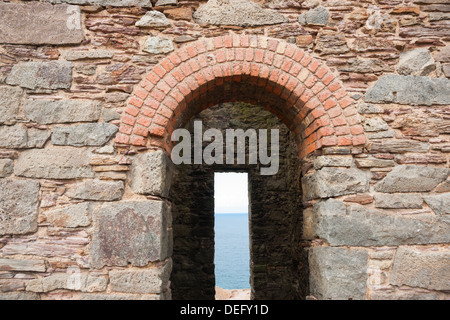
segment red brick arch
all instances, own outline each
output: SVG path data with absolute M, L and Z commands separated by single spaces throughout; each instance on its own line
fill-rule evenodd
M 117 145 L 139 146 L 156 145 L 170 151 L 171 147 L 170 137 L 173 130 L 184 125 L 196 114 L 209 107 L 225 102 L 241 101 L 263 106 L 280 118 L 297 137 L 301 157 L 325 146 L 353 146 L 365 144 L 366 140 L 360 118 L 353 101 L 348 95 L 342 84 L 334 75 L 327 66 L 298 48 L 283 41 L 259 36 L 237 35 L 229 35 L 213 38 L 202 39 L 185 46 L 162 60 L 141 82 L 135 89 L 121 118 L 121 125 L 115 140 Z

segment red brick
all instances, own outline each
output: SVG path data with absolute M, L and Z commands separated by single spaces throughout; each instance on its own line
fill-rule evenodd
M 148 131 L 148 126 L 146 127 L 139 126 L 135 126 L 133 133 L 136 135 L 143 136 L 143 137 L 147 137 L 149 132 Z
M 167 59 L 163 59 L 165 60 L 161 61 L 160 65 L 168 72 L 170 72 L 174 67 L 172 63 Z
M 337 136 L 348 135 L 350 134 L 350 128 L 347 126 L 340 126 L 335 128 L 336 134 Z
M 141 114 L 151 118 L 155 115 L 156 111 L 156 110 L 151 108 L 145 107 L 144 106 L 141 110 Z M 138 120 L 139 122 L 139 119 Z
M 130 137 L 128 135 L 122 134 L 117 134 L 115 139 L 115 143 L 120 144 L 128 144 L 130 140 Z
M 284 63 L 282 65 L 281 69 L 286 72 L 290 72 L 289 71 L 291 68 L 293 64 L 293 61 L 289 59 L 285 59 Z
M 126 124 L 122 122 L 119 128 L 119 132 L 121 133 L 130 135 L 132 133 L 133 129 L 133 127 Z
M 297 77 L 297 76 L 301 70 L 302 68 L 301 64 L 295 63 L 290 70 L 289 73 L 295 77 Z
M 224 46 L 228 48 L 231 48 L 233 45 L 233 41 L 232 36 L 228 35 L 227 34 L 224 38 Z
M 331 120 L 333 124 L 334 127 L 345 125 L 347 124 L 346 118 L 342 115 L 340 116 L 339 116 Z
M 311 88 L 315 85 L 318 80 L 315 76 L 311 75 L 310 75 L 304 83 L 306 87 Z
M 168 58 L 172 63 L 175 67 L 179 65 L 181 63 L 181 59 L 178 57 L 176 53 L 172 53 L 172 54 L 168 56 Z
M 255 62 L 263 62 L 264 56 L 264 50 L 260 49 L 256 49 L 255 52 Z
M 137 123 L 143 126 L 148 128 L 150 125 L 152 121 L 152 119 L 141 115 L 137 120 Z
M 155 88 L 156 89 L 153 89 L 150 95 L 152 96 L 150 97 L 152 97 L 159 102 L 162 102 L 165 96 L 165 94 L 159 90 Z
M 181 64 L 179 68 L 183 73 L 185 77 L 187 77 L 193 73 L 192 69 L 191 68 L 187 63 L 182 63 L 184 64 Z
M 195 57 L 197 55 L 197 51 L 195 47 L 192 45 L 190 45 L 185 48 L 185 49 L 188 54 L 191 58 Z
M 135 97 L 132 97 L 129 102 L 129 104 L 130 104 L 138 108 L 141 108 L 144 102 L 142 101 L 144 100 L 141 100 Z
M 201 55 L 197 57 L 198 64 L 199 64 L 201 68 L 204 68 L 208 66 L 209 64 L 207 59 L 205 55 Z
M 153 123 L 160 125 L 164 127 L 168 125 L 169 119 L 162 116 L 158 114 L 157 113 L 153 119 Z
M 270 75 L 269 80 L 270 81 L 275 82 L 277 81 L 279 77 L 281 72 L 279 70 L 275 69 L 273 70 L 272 71 Z
M 273 66 L 275 66 L 277 68 L 281 68 L 281 66 L 283 63 L 283 62 L 286 58 L 284 56 L 276 54 L 274 59 Z
M 327 127 L 322 127 L 318 129 L 317 134 L 318 132 L 318 137 L 320 138 L 322 137 L 334 135 L 334 133 L 335 133 L 333 128 L 329 126 L 325 126 Z
M 244 59 L 245 52 L 243 48 L 237 48 L 235 52 L 235 60 L 239 61 L 243 61 Z
M 352 105 L 354 101 L 350 98 L 348 97 L 346 97 L 342 99 L 339 102 L 339 104 L 343 109 L 348 107 L 348 106 Z
M 235 58 L 235 50 L 233 49 L 227 49 L 226 52 L 226 61 L 233 61 L 237 60 Z
M 216 61 L 219 63 L 225 62 L 226 60 L 226 53 L 225 49 L 221 49 L 216 52 Z
M 147 97 L 149 93 L 146 89 L 138 87 L 134 92 L 133 94 L 137 97 L 142 100 L 145 100 Z M 142 102 L 143 104 L 143 101 Z M 142 104 L 141 105 L 142 107 Z
M 352 135 L 357 135 L 362 134 L 364 133 L 364 129 L 363 129 L 362 125 L 355 125 L 351 127 L 350 126 L 350 131 Z
M 352 145 L 352 138 L 349 136 L 341 136 L 337 137 L 337 142 L 339 146 L 345 146 Z
M 316 76 L 320 79 L 322 79 L 328 71 L 328 68 L 324 66 L 320 66 L 315 73 Z
M 179 82 L 183 81 L 185 79 L 185 75 L 182 73 L 180 69 L 177 69 L 173 71 L 172 70 L 171 75 Z
M 270 39 L 268 40 L 267 49 L 271 51 L 276 51 L 279 43 L 279 41 L 274 39 Z
M 245 60 L 250 62 L 253 61 L 254 55 L 254 50 L 251 48 L 247 48 L 245 51 Z
M 178 107 L 178 102 L 172 98 L 171 97 L 167 97 L 164 101 L 163 104 L 167 107 L 173 111 Z
M 302 95 L 300 98 L 300 100 L 304 103 L 306 103 L 310 98 L 314 96 L 314 95 L 310 90 L 306 90 Z
M 325 86 L 322 82 L 318 81 L 311 89 L 314 94 L 318 94 Z
M 300 62 L 304 67 L 307 67 L 312 60 L 312 57 L 306 54 L 305 54 L 303 58 Z
M 342 110 L 337 106 L 333 108 L 332 108 L 327 111 L 327 115 L 328 114 L 330 118 L 334 118 L 341 115 L 342 114 Z
M 335 78 L 335 77 L 331 72 L 327 74 L 322 78 L 322 82 L 326 85 L 329 85 Z
M 153 69 L 154 74 L 155 73 L 161 78 L 167 73 L 165 69 L 160 65 L 156 65 Z
M 274 60 L 275 54 L 273 52 L 267 51 L 264 57 L 264 63 L 268 65 L 272 65 Z
M 323 107 L 319 107 L 315 106 L 311 112 L 311 114 L 314 118 L 315 119 L 319 118 L 326 113 Z M 310 99 L 312 100 L 308 101 L 307 106 L 309 103 L 309 105 L 313 104 L 314 106 L 314 102 L 312 102 L 316 100 L 317 99 Z M 307 107 L 310 109 L 312 108 Z
M 327 137 L 322 137 L 319 141 L 321 146 L 333 146 L 337 144 L 336 137 L 332 136 L 325 136 Z
M 189 63 L 189 65 L 193 71 L 194 72 L 198 71 L 199 69 L 200 71 L 200 67 L 196 60 L 191 59 L 188 63 Z
M 155 74 L 156 73 L 150 72 L 146 77 L 146 79 L 150 81 L 152 83 L 156 85 L 159 82 L 160 78 L 160 77 Z
M 173 88 L 178 84 L 178 80 L 174 78 L 171 74 L 169 74 L 164 77 L 164 81 L 172 88 Z
M 132 116 L 126 115 L 122 115 L 122 118 L 121 119 L 123 124 L 129 124 L 127 125 L 133 126 L 135 124 L 136 120 L 136 118 Z
M 296 47 L 292 45 L 290 45 L 288 44 L 286 48 L 285 53 L 284 53 L 287 57 L 292 58 L 296 50 Z
M 131 142 L 132 145 L 139 146 L 146 146 L 146 142 L 147 140 L 145 138 L 137 136 L 133 136 Z
M 297 62 L 300 62 L 303 57 L 305 54 L 302 50 L 298 49 L 297 49 L 293 57 L 293 60 Z
M 205 78 L 202 73 L 198 72 L 194 74 L 194 77 L 197 82 L 199 86 L 201 86 L 207 83 L 207 82 Z
M 160 104 L 161 103 L 157 101 L 151 97 L 150 97 L 144 102 L 145 106 L 147 106 L 154 109 L 158 109 Z
M 166 95 L 170 92 L 171 88 L 164 80 L 161 80 L 157 86 L 156 88 L 163 92 Z
M 125 110 L 126 113 L 135 117 L 139 114 L 140 110 L 137 108 L 131 105 L 128 105 Z
M 329 85 L 328 84 L 328 89 L 332 92 L 334 92 L 339 89 L 341 88 L 341 87 L 340 83 L 336 81 L 337 82 L 334 82 Z
M 214 40 L 214 47 L 217 49 L 219 49 L 223 47 L 223 37 L 215 37 Z
M 345 89 L 343 88 L 339 90 L 334 93 L 334 97 L 338 100 L 342 98 L 347 95 L 347 93 Z
M 364 145 L 366 143 L 366 139 L 365 135 L 359 135 L 357 136 L 353 136 L 352 140 L 353 144 L 353 145 L 357 146 L 355 145 Z
M 316 60 L 313 60 L 310 64 L 308 68 L 310 71 L 314 73 L 316 71 L 320 64 L 320 62 Z
M 323 103 L 323 105 L 325 109 L 326 110 L 327 110 L 337 105 L 336 101 L 333 99 L 329 99 Z
M 248 47 L 249 47 L 249 36 L 247 35 L 241 35 L 240 40 L 240 45 L 245 48 Z
M 321 92 L 317 95 L 320 101 L 323 102 L 331 96 L 333 94 L 327 89 L 323 90 L 321 91 L 323 92 Z

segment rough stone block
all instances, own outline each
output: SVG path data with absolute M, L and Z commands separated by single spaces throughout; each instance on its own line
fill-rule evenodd
M 10 175 L 13 171 L 13 160 L 9 159 L 0 159 L 0 178 L 6 177 L 6 176 Z
M 122 181 L 112 181 L 92 180 L 88 180 L 83 182 L 76 184 L 68 189 L 66 193 L 67 196 L 76 199 L 88 200 L 103 201 L 109 201 L 120 200 L 124 191 L 124 185 Z
M 360 168 L 371 168 L 375 167 L 379 168 L 388 167 L 392 167 L 396 165 L 395 161 L 391 160 L 379 159 L 373 158 L 361 158 L 355 160 L 356 165 Z
M 412 287 L 416 287 L 434 290 L 450 290 L 450 253 L 447 248 L 433 251 L 427 250 L 422 250 L 418 248 L 400 247 L 397 251 L 395 256 L 390 279 L 391 284 L 399 286 L 406 285 Z
M 8 76 L 5 83 L 12 85 L 18 85 L 25 88 L 32 89 L 70 89 L 72 82 L 72 71 L 73 65 L 71 62 L 63 61 L 53 61 L 49 62 L 27 62 L 14 65 L 9 76 Z
M 428 206 L 437 214 L 450 214 L 450 193 L 448 192 L 446 193 L 434 195 L 428 195 L 424 196 L 424 199 Z
M 34 149 L 21 152 L 14 169 L 15 175 L 25 177 L 35 178 L 58 179 L 91 178 L 95 175 L 89 163 L 90 159 L 90 152 L 85 150 L 71 147 L 58 147 L 40 150 Z
M 251 27 L 265 25 L 279 24 L 287 21 L 287 18 L 275 11 L 267 9 L 263 9 L 260 5 L 247 0 L 210 0 L 204 5 L 200 6 L 198 10 L 193 14 L 194 20 L 198 23 L 203 23 L 215 25 L 231 25 L 245 27 Z
M 21 101 L 21 99 L 23 92 L 21 88 L 5 86 L 0 86 L 0 123 L 6 122 L 17 118 Z
M 90 100 L 26 100 L 24 106 L 24 112 L 26 117 L 32 121 L 42 124 L 62 123 L 85 122 L 97 121 L 100 117 L 101 110 L 102 106 L 101 102 Z
M 432 190 L 440 183 L 447 179 L 450 173 L 450 169 L 446 168 L 415 166 L 396 166 L 383 180 L 377 183 L 374 187 L 375 191 L 387 193 L 412 192 L 428 192 Z
M 4 179 L 0 179 L 0 235 L 11 234 L 23 234 L 37 231 L 38 215 L 39 193 L 40 184 L 36 181 L 26 180 Z
M 422 208 L 423 200 L 421 194 L 391 194 L 379 193 L 374 196 L 375 202 L 375 208 L 396 209 L 418 209 Z
M 142 50 L 149 53 L 154 54 L 161 54 L 168 53 L 172 51 L 174 51 L 174 47 L 173 42 L 171 39 L 158 37 L 149 37 L 146 41 L 144 45 Z
M 406 76 L 391 74 L 380 77 L 373 87 L 368 90 L 364 96 L 364 101 L 374 103 L 393 103 L 411 105 L 446 105 L 450 104 L 450 80 L 445 78 L 438 78 L 432 79 L 422 76 Z
M 60 289 L 79 291 L 84 292 L 98 292 L 105 291 L 107 287 L 108 281 L 107 277 L 104 275 L 90 274 L 78 272 L 69 272 L 67 273 L 56 273 L 46 277 L 32 280 L 28 282 L 26 289 L 28 292 L 45 293 Z
M 324 167 L 349 167 L 353 164 L 353 159 L 350 157 L 343 157 L 323 156 L 318 156 L 314 161 L 314 167 L 316 170 L 320 169 Z
M 399 74 L 404 75 L 422 76 L 426 76 L 436 69 L 435 63 L 428 49 L 424 48 L 420 48 L 401 53 L 397 70 Z
M 427 143 L 414 140 L 404 139 L 392 139 L 394 140 L 389 140 L 378 142 L 374 142 L 368 145 L 368 150 L 372 153 L 400 153 L 411 152 L 424 153 L 429 151 L 430 145 Z
M 109 272 L 112 291 L 118 292 L 146 294 L 161 293 L 167 285 L 170 275 L 172 267 L 171 260 L 169 262 L 158 268 L 153 268 L 137 270 L 133 269 L 129 270 L 113 271 Z
M 363 123 L 363 127 L 366 133 L 367 132 L 373 132 L 384 131 L 389 130 L 389 127 L 387 123 L 382 119 L 377 117 L 378 118 L 366 118 Z
M 146 28 L 165 28 L 171 26 L 171 24 L 169 20 L 164 14 L 158 11 L 148 11 L 135 25 L 139 27 Z
M 302 178 L 302 183 L 305 199 L 309 200 L 319 198 L 324 198 L 335 197 L 343 195 L 365 192 L 369 190 L 369 182 L 368 173 L 355 168 L 335 168 L 325 167 L 312 174 Z
M 301 14 L 298 19 L 300 25 L 319 25 L 323 26 L 327 24 L 329 16 L 329 11 L 324 7 L 320 6 Z
M 127 7 L 145 7 L 149 8 L 153 6 L 150 0 L 43 0 L 46 2 L 58 4 L 56 3 L 67 3 L 77 5 L 96 5 L 104 6 Z
M 173 174 L 173 170 L 171 161 L 163 151 L 157 151 L 140 154 L 134 157 L 132 166 L 131 167 L 131 180 L 130 184 L 132 191 L 138 194 L 146 194 L 167 197 L 170 189 Z
M 27 128 L 20 124 L 12 126 L 0 126 L 0 137 L 3 137 L 0 140 L 0 148 L 18 148 L 22 149 L 29 148 L 43 148 L 45 144 L 49 139 L 51 135 L 51 130 L 42 130 L 34 128 Z
M 129 262 L 134 266 L 145 266 L 151 261 L 162 260 L 166 258 L 168 249 L 168 243 L 166 214 L 167 208 L 165 203 L 161 201 L 150 200 L 146 201 L 125 201 L 109 204 L 105 204 L 94 213 L 94 231 L 93 238 L 90 249 L 90 259 L 92 268 L 101 268 L 106 265 L 109 266 L 126 266 Z
M 55 127 L 51 140 L 53 145 L 66 145 L 79 147 L 80 146 L 102 146 L 108 142 L 116 133 L 119 129 L 116 125 L 104 123 L 93 123 L 91 124 L 82 124 L 70 127 Z
M 28 2 L 26 3 L 0 3 L 0 11 L 2 19 L 0 19 L 0 43 L 20 44 L 41 45 L 45 44 L 56 45 L 79 44 L 85 39 L 81 25 L 81 13 L 80 8 L 76 6 L 60 5 L 52 6 L 54 5 L 37 2 Z
M 312 247 L 309 253 L 310 275 L 310 286 L 311 294 L 319 299 L 330 300 L 346 300 L 350 299 L 355 300 L 366 300 L 367 276 L 367 267 L 368 255 L 366 251 L 343 248 L 327 247 Z
M 390 215 L 384 212 L 367 208 L 358 204 L 353 204 L 348 207 L 341 201 L 333 199 L 318 201 L 314 206 L 314 214 L 313 231 L 316 236 L 325 240 L 331 245 L 342 246 L 340 245 L 357 246 L 391 246 L 411 244 L 425 244 L 446 243 L 450 241 L 450 235 L 447 230 L 450 220 L 448 216 L 438 216 L 427 214 L 416 214 L 412 216 L 398 215 Z
M 91 218 L 91 206 L 93 205 L 87 202 L 78 204 L 65 206 L 60 208 L 47 211 L 44 214 L 48 222 L 58 227 L 70 228 L 83 227 L 89 226 L 91 223 L 90 216 Z
M 45 260 L 32 260 L 10 259 L 0 259 L 0 271 L 4 271 L 33 272 L 46 272 Z
M 113 51 L 105 50 L 93 50 L 89 51 L 81 50 L 75 50 L 71 51 L 67 51 L 64 55 L 64 59 L 70 61 L 82 60 L 87 59 L 109 59 L 113 57 L 114 56 L 114 52 Z

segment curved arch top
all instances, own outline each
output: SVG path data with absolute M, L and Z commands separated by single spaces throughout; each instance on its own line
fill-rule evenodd
M 242 101 L 263 106 L 280 118 L 296 136 L 301 157 L 325 146 L 356 146 L 365 144 L 366 140 L 360 117 L 352 99 L 348 95 L 344 87 L 327 66 L 295 46 L 279 40 L 259 36 L 239 35 L 229 35 L 219 37 L 202 39 L 189 44 L 171 54 L 154 67 L 135 89 L 121 118 L 120 128 L 115 140 L 116 144 L 123 145 L 145 146 L 149 144 L 171 150 L 170 136 L 174 129 L 184 125 L 187 121 L 202 110 L 223 102 Z

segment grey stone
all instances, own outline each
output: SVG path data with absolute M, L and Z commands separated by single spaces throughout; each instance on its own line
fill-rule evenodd
M 125 7 L 147 7 L 149 8 L 153 6 L 150 0 L 44 0 L 45 2 L 54 3 L 67 3 L 77 5 L 97 5 L 104 6 Z
M 439 51 L 438 51 L 433 54 L 435 60 L 439 62 L 445 63 L 446 62 L 450 62 L 450 45 L 447 45 Z
M 378 114 L 383 113 L 383 109 L 380 107 L 372 104 L 364 103 L 360 103 L 359 107 L 358 108 L 358 112 L 361 114 Z
M 450 80 L 445 78 L 439 78 L 431 79 L 427 77 L 419 76 L 407 76 L 390 74 L 381 77 L 372 88 L 368 89 L 364 97 L 364 102 L 379 103 L 393 103 L 411 105 L 446 105 L 450 104 Z
M 172 267 L 171 260 L 162 267 L 156 268 L 151 268 L 140 270 L 130 270 L 112 271 L 109 273 L 111 286 L 112 291 L 118 292 L 148 294 L 157 293 L 161 293 L 167 284 Z
M 13 171 L 13 160 L 9 159 L 0 159 L 0 178 L 6 177 L 6 176 L 10 175 Z
M 27 291 L 39 293 L 45 293 L 60 289 L 72 290 L 84 292 L 100 292 L 106 290 L 108 282 L 107 276 L 103 275 L 90 274 L 78 272 L 69 273 L 55 273 L 49 276 L 29 281 L 26 288 Z
M 35 2 L 28 2 L 26 3 L 0 3 L 0 10 L 2 18 L 0 21 L 0 43 L 40 45 L 46 44 L 55 45 L 79 44 L 85 39 L 81 25 L 81 13 L 80 8 L 76 6 L 60 5 L 54 6 L 50 4 Z
M 450 20 L 450 13 L 438 12 L 429 12 L 428 14 L 428 18 L 430 22 L 434 21 L 449 20 Z
M 52 148 L 40 150 L 33 149 L 21 152 L 14 169 L 15 175 L 25 177 L 35 178 L 58 179 L 90 178 L 95 176 L 89 163 L 90 159 L 90 152 L 85 150 L 71 147 L 58 147 L 56 148 Z
M 450 192 L 450 179 L 447 179 L 447 180 L 438 185 L 434 190 L 434 192 L 441 193 Z
M 428 49 L 424 48 L 420 48 L 412 50 L 400 54 L 399 62 L 397 70 L 399 74 L 404 75 L 422 76 L 426 76 L 436 69 L 435 63 Z
M 25 271 L 26 272 L 46 272 L 45 260 L 33 260 L 11 259 L 4 259 L 0 258 L 0 271 L 13 271 L 17 272 L 17 271 L 21 272 Z
M 25 88 L 32 89 L 70 89 L 72 82 L 72 71 L 73 65 L 71 62 L 63 61 L 52 61 L 48 62 L 27 62 L 14 65 L 9 76 L 8 76 L 5 83 L 12 85 L 18 85 Z
M 13 301 L 22 300 L 40 300 L 40 296 L 39 295 L 35 293 L 19 292 L 5 292 L 7 293 L 0 292 L 0 300 L 9 300 Z
M 81 124 L 70 127 L 55 127 L 51 140 L 53 145 L 85 146 L 102 146 L 108 142 L 116 133 L 119 129 L 116 125 L 104 123 L 93 123 L 91 124 Z
M 366 251 L 343 248 L 327 247 L 312 247 L 309 252 L 310 276 L 310 290 L 312 295 L 319 299 L 330 300 L 366 300 L 367 276 L 367 267 L 368 255 Z
M 163 151 L 159 150 L 156 151 L 139 154 L 134 157 L 131 169 L 131 179 L 130 186 L 133 192 L 140 194 L 146 194 L 167 197 L 170 189 L 173 173 L 173 169 L 171 161 Z
M 323 26 L 327 24 L 329 16 L 329 12 L 325 7 L 319 6 L 306 12 L 301 14 L 298 19 L 300 25 L 321 25 Z
M 396 165 L 394 164 L 396 164 L 394 160 L 376 159 L 366 158 L 361 158 L 355 160 L 356 165 L 360 168 L 367 168 L 378 167 L 376 168 L 391 167 Z
M 87 180 L 83 182 L 78 183 L 68 189 L 66 193 L 67 196 L 75 199 L 88 200 L 105 201 L 109 201 L 120 200 L 124 191 L 124 185 L 122 181 L 105 181 L 99 180 L 93 179 L 95 180 Z
M 0 123 L 1 123 L 16 119 L 18 116 L 19 108 L 21 103 L 21 99 L 23 94 L 23 90 L 21 88 L 5 86 L 0 86 Z
M 382 119 L 378 117 L 374 118 L 366 118 L 363 122 L 363 127 L 366 133 L 367 132 L 371 132 L 384 131 L 389 130 L 389 127 L 387 123 Z
M 149 53 L 154 54 L 161 54 L 168 53 L 175 50 L 174 49 L 173 40 L 159 37 L 149 37 L 146 41 L 144 45 L 142 50 Z
M 114 120 L 120 120 L 120 115 L 117 111 L 113 109 L 109 109 L 105 108 L 102 112 L 102 117 L 103 121 L 108 122 Z
M 432 190 L 440 183 L 447 179 L 450 172 L 450 169 L 446 168 L 427 167 L 419 166 L 396 166 L 384 179 L 376 184 L 374 188 L 376 191 L 388 193 L 405 192 L 428 192 Z
M 97 50 L 85 51 L 77 50 L 73 50 L 71 51 L 67 51 L 64 55 L 64 59 L 70 61 L 82 60 L 87 59 L 106 59 L 111 58 L 115 55 L 113 51 L 105 50 Z
M 389 140 L 377 142 L 373 142 L 368 146 L 368 150 L 372 153 L 400 153 L 411 152 L 424 153 L 429 151 L 430 145 L 427 143 L 414 140 L 406 139 L 392 139 L 394 140 Z
M 24 234 L 37 231 L 38 221 L 39 190 L 40 186 L 37 181 L 28 180 L 6 179 L 0 179 L 0 235 L 11 234 Z
M 389 194 L 379 193 L 374 195 L 375 203 L 375 208 L 398 209 L 418 209 L 422 208 L 423 202 L 422 196 L 419 194 Z
M 427 214 L 401 215 L 391 215 L 381 211 L 370 209 L 358 204 L 353 204 L 347 207 L 343 201 L 332 199 L 318 201 L 313 208 L 314 212 L 313 233 L 315 236 L 325 240 L 331 245 L 340 246 L 393 246 L 402 245 L 447 243 L 450 239 L 450 235 L 448 232 L 448 225 L 450 222 L 449 216 L 439 216 Z
M 60 208 L 47 211 L 44 214 L 48 222 L 58 227 L 70 228 L 83 227 L 89 226 L 91 223 L 90 217 L 91 215 L 91 204 L 87 202 L 78 204 L 65 206 Z
M 247 0 L 210 0 L 204 5 L 200 6 L 193 16 L 195 21 L 198 23 L 217 25 L 231 25 L 245 27 L 251 27 L 265 25 L 270 25 L 283 23 L 289 21 L 283 15 L 275 11 L 267 9 L 263 9 L 260 5 Z
M 320 169 L 324 167 L 349 167 L 353 164 L 353 159 L 348 157 L 343 157 L 323 156 L 318 156 L 314 161 L 314 167 L 316 170 Z
M 101 268 L 106 265 L 109 266 L 127 266 L 129 262 L 134 266 L 145 266 L 151 261 L 164 260 L 168 254 L 168 243 L 167 222 L 166 218 L 167 210 L 166 204 L 162 201 L 150 200 L 145 201 L 124 201 L 105 204 L 93 214 L 94 220 L 94 231 L 93 238 L 90 249 L 90 259 L 92 268 Z
M 450 290 L 450 252 L 447 250 L 428 251 L 414 248 L 400 247 L 397 251 L 395 256 L 390 279 L 391 284 L 399 286 L 406 285 L 412 287 L 417 287 L 432 290 Z
M 340 69 L 340 70 L 345 72 L 366 73 L 374 73 L 386 71 L 392 71 L 392 68 L 380 59 L 370 58 L 364 58 L 359 57 L 353 58 L 348 60 L 349 65 Z
M 387 131 L 383 131 L 371 133 L 368 133 L 366 134 L 367 138 L 373 140 L 378 139 L 382 139 L 391 138 L 395 137 L 395 131 L 393 130 L 389 130 Z
M 332 54 L 342 54 L 350 51 L 348 47 L 345 36 L 343 34 L 332 32 L 319 32 L 317 38 L 315 50 L 319 52 L 323 55 Z
M 62 123 L 83 122 L 97 121 L 100 117 L 102 105 L 100 101 L 86 100 L 26 100 L 24 106 L 24 112 L 26 117 L 32 121 L 42 124 Z
M 92 300 L 96 301 L 103 300 L 111 300 L 115 301 L 128 300 L 163 300 L 163 296 L 158 294 L 136 294 L 114 293 L 91 293 L 89 294 L 83 294 L 81 298 L 81 300 Z
M 162 13 L 158 11 L 149 11 L 138 21 L 137 21 L 135 25 L 139 27 L 152 28 L 163 28 L 171 26 L 171 24 L 168 18 Z
M 172 5 L 176 5 L 178 4 L 178 0 L 158 0 L 155 5 L 156 6 L 163 6 Z
M 446 193 L 434 195 L 428 195 L 424 196 L 424 199 L 428 206 L 437 214 L 450 214 L 450 193 Z
M 325 198 L 357 193 L 364 192 L 369 189 L 369 182 L 368 173 L 355 168 L 335 168 L 325 167 L 312 174 L 302 178 L 302 183 L 305 199 L 309 200 L 319 198 Z
M 0 126 L 0 136 L 4 138 L 0 140 L 0 147 L 5 148 L 17 148 L 21 149 L 30 148 L 43 148 L 45 144 L 51 136 L 51 130 L 42 130 L 34 128 L 27 128 L 20 124 L 12 126 Z

